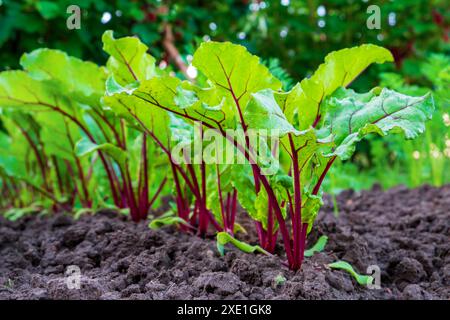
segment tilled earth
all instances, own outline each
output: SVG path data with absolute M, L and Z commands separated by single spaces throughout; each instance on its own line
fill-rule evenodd
M 302 270 L 294 274 L 282 265 L 282 258 L 243 253 L 230 247 L 223 258 L 218 254 L 214 239 L 204 239 L 178 232 L 172 228 L 155 231 L 149 230 L 145 223 L 136 224 L 109 211 L 100 212 L 93 216 L 84 216 L 76 221 L 63 214 L 48 217 L 32 216 L 13 223 L 0 218 L 0 299 L 450 299 L 450 184 L 441 188 L 423 187 L 411 191 L 401 186 L 384 192 L 376 188 L 359 193 L 347 191 L 338 196 L 339 218 L 334 217 L 332 205 L 327 201 L 308 240 L 310 247 L 322 233 L 330 237 L 325 251 L 305 260 Z M 326 265 L 337 260 L 349 261 L 359 273 L 365 273 L 368 265 L 378 265 L 381 270 L 381 289 L 377 290 L 360 286 L 345 271 L 331 270 Z M 66 274 L 67 268 L 74 265 L 81 269 L 81 289 L 69 289 L 70 279 Z M 257 243 L 251 225 L 241 212 L 241 221 L 249 231 L 244 240 Z M 282 248 L 279 244 L 276 251 L 282 255 Z M 286 281 L 279 281 L 281 274 Z

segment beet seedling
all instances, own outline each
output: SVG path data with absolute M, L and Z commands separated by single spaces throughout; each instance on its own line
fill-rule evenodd
M 262 248 L 260 246 L 256 245 L 253 246 L 246 243 L 238 240 L 231 236 L 229 233 L 225 232 L 219 232 L 216 237 L 217 239 L 217 246 L 218 250 L 221 255 L 224 255 L 225 251 L 224 246 L 229 243 L 233 244 L 236 247 L 240 250 L 246 253 L 252 253 L 257 252 L 262 253 L 266 255 L 271 255 L 271 254 Z
M 331 268 L 334 269 L 343 270 L 349 273 L 357 282 L 359 284 L 364 286 L 373 284 L 374 278 L 371 276 L 366 275 L 362 275 L 356 272 L 354 269 L 348 262 L 344 261 L 337 261 L 327 265 Z

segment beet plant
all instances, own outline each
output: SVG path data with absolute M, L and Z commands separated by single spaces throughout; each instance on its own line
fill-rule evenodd
M 206 164 L 202 161 L 196 165 L 187 161 L 176 161 L 172 155 L 174 146 L 184 146 L 194 144 L 193 135 L 194 127 L 183 118 L 177 117 L 161 108 L 146 108 L 148 99 L 152 99 L 150 95 L 144 95 L 140 100 L 133 100 L 134 96 L 127 94 L 133 92 L 136 88 L 146 85 L 151 86 L 154 79 L 165 79 L 168 84 L 158 83 L 163 87 L 154 89 L 165 92 L 179 80 L 161 71 L 157 75 L 155 69 L 155 59 L 146 52 L 147 48 L 137 38 L 129 37 L 114 39 L 112 32 L 108 31 L 103 34 L 104 50 L 111 55 L 110 60 L 115 62 L 106 64 L 110 72 L 110 76 L 106 82 L 106 88 L 107 94 L 103 100 L 105 106 L 112 109 L 119 117 L 126 119 L 128 124 L 135 128 L 139 128 L 162 152 L 167 160 L 167 173 L 170 173 L 173 181 L 173 191 L 176 208 L 177 216 L 184 221 L 180 226 L 183 230 L 195 232 L 202 236 L 206 235 L 208 228 L 211 223 L 217 231 L 221 231 L 222 227 L 208 206 L 207 186 L 211 175 L 220 176 L 220 170 L 217 166 L 207 168 Z M 235 212 L 236 204 L 235 196 L 230 200 L 227 194 L 228 205 L 222 203 L 227 212 L 227 217 L 224 221 L 227 229 L 230 224 L 234 224 L 233 212 Z M 162 225 L 169 221 L 177 222 L 176 219 L 162 221 Z M 160 101 L 165 104 L 172 101 Z
M 126 122 L 116 117 L 112 111 L 104 107 L 101 102 L 109 69 L 71 57 L 60 51 L 45 49 L 40 49 L 24 55 L 21 59 L 21 64 L 24 70 L 8 71 L 0 73 L 0 106 L 3 111 L 1 116 L 5 129 L 0 133 L 2 154 L 0 161 L 3 189 L 3 194 L 7 194 L 13 199 L 17 198 L 16 206 L 28 205 L 40 199 L 57 210 L 69 210 L 73 208 L 95 208 L 109 206 L 128 209 L 133 220 L 138 221 L 147 217 L 149 209 L 156 200 L 167 179 L 156 170 L 150 175 L 150 169 L 165 163 L 158 163 L 159 150 L 148 145 L 146 135 L 127 127 Z M 112 58 L 108 62 L 112 69 L 123 67 Z M 150 178 L 154 181 L 153 190 L 150 190 Z M 148 158 L 151 154 L 154 159 L 150 162 Z
M 0 142 L 8 151 L 18 147 L 12 139 L 29 144 L 29 150 L 21 150 L 1 159 L 3 194 L 14 194 L 18 189 L 12 182 L 23 180 L 55 203 L 68 203 L 61 195 L 75 195 L 80 207 L 98 207 L 110 204 L 118 208 L 127 208 L 134 221 L 146 219 L 149 209 L 164 189 L 172 194 L 174 215 L 169 212 L 151 223 L 152 227 L 176 223 L 181 230 L 204 236 L 211 230 L 218 232 L 220 250 L 227 243 L 232 243 L 248 252 L 273 253 L 280 235 L 284 246 L 288 266 L 294 270 L 300 269 L 305 255 L 306 238 L 322 204 L 322 184 L 330 168 L 337 159 L 345 160 L 351 157 L 358 142 L 371 134 L 399 133 L 412 140 L 424 131 L 424 122 L 431 117 L 434 107 L 431 95 L 414 97 L 377 87 L 368 92 L 359 93 L 347 88 L 356 77 L 372 64 L 393 61 L 389 50 L 369 44 L 330 53 L 312 76 L 299 82 L 289 91 L 283 91 L 281 83 L 260 61 L 243 47 L 229 43 L 205 42 L 195 52 L 192 63 L 200 73 L 196 80 L 183 80 L 155 66 L 155 59 L 147 53 L 147 47 L 135 37 L 114 38 L 110 30 L 103 35 L 103 48 L 110 56 L 105 68 L 70 57 L 59 51 L 42 49 L 22 57 L 23 71 L 5 71 L 0 74 L 0 104 L 4 121 Z M 240 226 L 235 222 L 239 203 L 254 221 L 260 246 L 252 246 L 239 242 L 233 236 Z M 15 158 L 24 165 L 20 169 L 11 169 Z M 57 192 L 56 184 L 68 187 Z M 16 122 L 19 132 L 10 129 Z M 324 246 L 319 244 L 308 255 Z M 30 182 L 26 172 L 35 179 Z
M 144 81 L 119 87 L 114 85 L 105 98 L 105 103 L 122 116 L 132 118 L 141 124 L 142 130 L 152 132 L 167 132 L 162 128 L 156 127 L 168 123 L 170 116 L 183 119 L 183 125 L 201 123 L 203 130 L 213 130 L 245 157 L 247 164 L 231 164 L 231 172 L 238 170 L 238 174 L 232 178 L 239 202 L 255 221 L 261 248 L 272 253 L 279 233 L 281 234 L 289 267 L 295 270 L 300 269 L 304 255 L 306 238 L 311 229 L 322 202 L 322 183 L 333 162 L 339 159 L 346 160 L 351 156 L 357 143 L 369 134 L 403 133 L 407 139 L 413 139 L 424 131 L 424 122 L 431 117 L 434 107 L 432 97 L 428 94 L 421 97 L 410 97 L 385 88 L 375 88 L 366 93 L 358 93 L 346 88 L 353 80 L 371 64 L 392 61 L 392 56 L 388 50 L 371 44 L 330 53 L 312 76 L 300 82 L 290 92 L 282 92 L 280 83 L 256 57 L 247 52 L 244 47 L 228 43 L 207 42 L 202 44 L 194 54 L 193 64 L 207 81 L 200 82 L 184 81 L 169 75 L 154 76 Z M 265 157 L 260 158 L 260 145 L 254 144 L 247 134 L 252 129 L 262 129 L 274 132 L 279 136 L 279 158 L 270 151 L 274 148 L 266 145 Z M 269 175 L 265 172 L 268 156 L 270 161 L 278 164 L 277 170 Z M 229 134 L 230 130 L 239 130 L 245 134 L 245 140 Z M 259 141 L 268 141 L 268 137 L 261 134 Z M 109 78 L 109 83 L 115 83 L 114 78 Z

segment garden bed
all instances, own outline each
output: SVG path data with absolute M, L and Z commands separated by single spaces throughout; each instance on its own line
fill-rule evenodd
M 0 218 L 0 299 L 242 299 L 450 299 L 450 184 L 441 188 L 423 187 L 414 190 L 398 187 L 385 192 L 375 189 L 358 193 L 347 191 L 338 196 L 339 217 L 335 218 L 330 200 L 323 207 L 308 242 L 310 247 L 319 235 L 325 234 L 330 238 L 324 251 L 306 259 L 300 272 L 294 273 L 283 266 L 279 258 L 243 253 L 229 246 L 224 258 L 219 255 L 214 239 L 203 239 L 178 232 L 171 228 L 155 231 L 149 229 L 145 223 L 135 224 L 106 210 L 94 216 L 84 216 L 77 222 L 62 214 L 51 217 L 27 217 L 14 223 Z M 359 286 L 345 271 L 331 270 L 326 265 L 337 260 L 349 261 L 359 273 L 365 273 L 368 265 L 378 265 L 381 270 L 381 290 L 372 290 Z M 69 264 L 81 267 L 81 289 L 68 289 L 64 272 Z M 257 244 L 255 235 L 250 234 L 240 239 Z M 252 231 L 248 221 L 240 221 Z M 279 275 L 286 277 L 284 282 Z M 281 246 L 276 251 L 282 252 Z

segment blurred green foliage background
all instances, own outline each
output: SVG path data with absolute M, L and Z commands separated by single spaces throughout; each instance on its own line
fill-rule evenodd
M 136 35 L 149 46 L 151 54 L 158 58 L 161 66 L 168 66 L 180 74 L 190 62 L 192 52 L 199 43 L 207 40 L 230 41 L 244 45 L 253 53 L 262 57 L 275 75 L 282 79 L 286 88 L 310 74 L 330 51 L 366 43 L 373 43 L 390 49 L 396 60 L 395 64 L 372 67 L 351 86 L 357 90 L 368 90 L 377 82 L 402 92 L 415 95 L 433 90 L 437 109 L 432 121 L 428 123 L 426 135 L 414 141 L 405 141 L 399 137 L 388 141 L 374 138 L 360 145 L 351 162 L 337 164 L 327 182 L 330 189 L 336 192 L 346 188 L 362 189 L 371 187 L 372 183 L 379 183 L 385 188 L 400 184 L 415 186 L 425 183 L 440 185 L 450 182 L 450 99 L 448 91 L 450 87 L 449 4 L 444 0 L 397 0 L 393 1 L 343 0 L 324 1 L 312 0 L 297 1 L 291 0 L 224 0 L 146 1 L 128 0 L 67 0 L 51 1 L 29 0 L 0 0 L 0 70 L 17 68 L 20 55 L 40 47 L 58 48 L 78 57 L 104 64 L 106 56 L 99 46 L 102 33 L 108 29 L 114 30 L 117 36 Z M 68 30 L 65 23 L 70 14 L 66 12 L 68 5 L 77 4 L 81 9 L 81 30 Z M 366 27 L 368 17 L 367 8 L 371 5 L 379 6 L 381 14 L 381 28 L 371 30 Z M 174 63 L 178 59 L 183 62 Z

